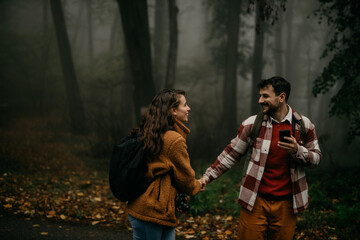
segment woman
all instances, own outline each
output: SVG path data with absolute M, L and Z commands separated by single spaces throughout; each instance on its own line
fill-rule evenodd
M 188 116 L 190 108 L 187 104 L 184 90 L 162 90 L 154 97 L 145 114 L 143 119 L 138 127 L 133 130 L 141 135 L 144 142 L 144 146 L 148 159 L 148 169 L 147 176 L 151 182 L 145 193 L 127 205 L 127 211 L 129 215 L 129 219 L 133 229 L 133 239 L 160 240 L 170 240 L 175 239 L 175 228 L 177 221 L 175 214 L 175 198 L 177 191 L 183 192 L 191 196 L 195 195 L 200 191 L 201 185 L 199 181 L 195 179 L 195 173 L 190 164 L 185 138 L 190 131 L 183 123 L 188 121 Z

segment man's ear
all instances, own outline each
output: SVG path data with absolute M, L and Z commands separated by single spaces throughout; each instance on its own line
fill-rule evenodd
M 280 101 L 283 102 L 285 102 L 286 97 L 286 93 L 284 92 L 283 92 L 278 96 L 280 97 Z

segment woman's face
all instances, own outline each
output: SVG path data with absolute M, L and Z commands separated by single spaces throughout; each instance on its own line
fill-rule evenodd
M 191 110 L 189 106 L 187 104 L 186 99 L 184 95 L 180 95 L 180 103 L 177 107 L 172 109 L 171 111 L 173 116 L 177 119 L 182 122 L 187 122 L 188 120 L 188 115 L 190 110 Z

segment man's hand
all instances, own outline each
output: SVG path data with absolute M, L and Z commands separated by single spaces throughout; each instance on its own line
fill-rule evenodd
M 289 137 L 285 137 L 283 138 L 289 141 L 289 143 L 278 141 L 278 146 L 286 151 L 291 154 L 297 153 L 298 149 L 298 144 L 296 140 L 293 136 Z
M 200 182 L 201 186 L 201 187 L 200 191 L 204 191 L 206 187 L 207 183 L 205 179 L 203 178 L 202 178 L 198 180 Z

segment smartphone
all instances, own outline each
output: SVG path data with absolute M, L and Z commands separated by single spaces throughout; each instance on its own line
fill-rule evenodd
M 290 130 L 279 130 L 279 141 L 289 143 L 289 140 L 288 140 L 283 137 L 287 136 L 285 137 L 290 137 L 291 135 L 291 134 Z

